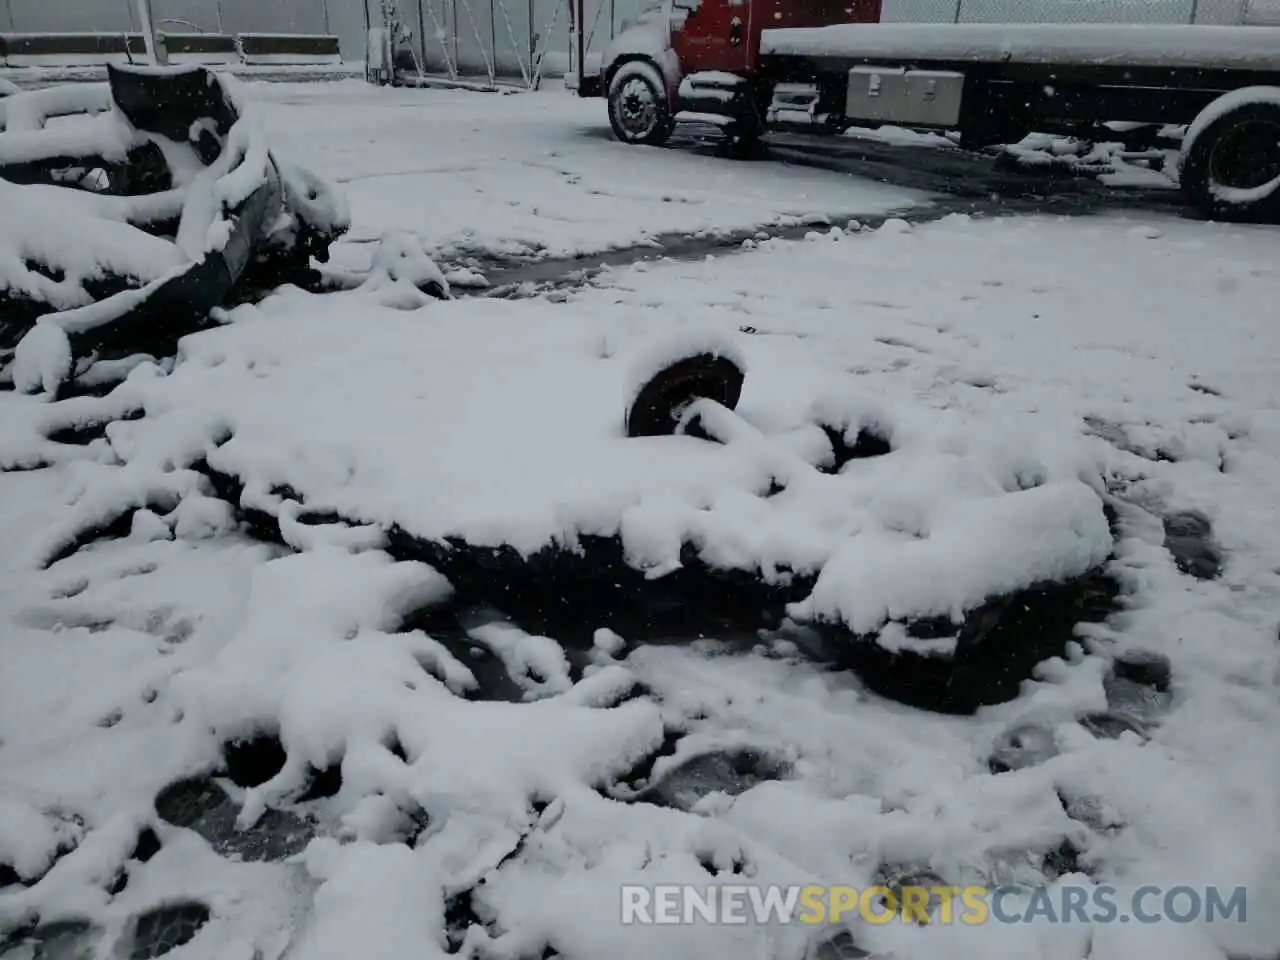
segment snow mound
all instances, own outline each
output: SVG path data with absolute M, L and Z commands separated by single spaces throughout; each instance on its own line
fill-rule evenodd
M 67 310 L 93 302 L 85 284 L 108 277 L 126 277 L 152 281 L 184 260 L 172 242 L 145 233 L 118 219 L 99 216 L 105 206 L 92 194 L 40 186 L 19 187 L 0 178 L 0 204 L 7 213 L 0 223 L 0 293 L 23 296 Z
M 15 389 L 25 393 L 52 392 L 68 377 L 73 363 L 72 351 L 66 334 L 60 326 L 40 322 L 19 344 L 15 354 L 13 373 Z

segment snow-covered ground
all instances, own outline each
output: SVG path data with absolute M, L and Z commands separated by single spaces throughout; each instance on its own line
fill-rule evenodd
M 726 232 L 815 213 L 834 217 L 886 212 L 924 198 L 907 191 L 802 168 L 779 169 L 771 164 L 726 164 L 720 159 L 682 151 L 635 150 L 611 140 L 602 101 L 575 99 L 560 88 L 533 94 L 480 94 L 464 91 L 382 90 L 373 95 L 368 85 L 352 80 L 341 84 L 263 86 L 264 113 L 269 129 L 280 144 L 305 143 L 305 163 L 345 184 L 355 215 L 353 239 L 375 239 L 390 227 L 415 231 L 440 253 L 475 250 L 515 255 L 569 256 L 639 243 L 668 232 Z
M 621 926 L 622 883 L 853 883 L 908 877 L 942 883 L 1248 887 L 1247 923 L 848 925 L 853 942 L 876 957 L 1083 960 L 1272 958 L 1280 951 L 1280 922 L 1268 908 L 1280 883 L 1280 757 L 1268 745 L 1280 719 L 1280 328 L 1280 233 L 1163 218 L 1115 215 L 825 227 L 796 242 L 760 238 L 723 257 L 620 267 L 551 300 L 421 302 L 394 289 L 314 297 L 288 290 L 185 342 L 177 366 L 144 363 L 111 396 L 58 402 L 0 393 L 0 843 L 0 889 L 0 937 L 39 925 L 46 942 L 93 943 L 99 957 L 153 955 L 150 910 L 177 904 L 203 924 L 174 960 L 469 957 L 803 958 L 837 931 L 803 926 Z M 344 84 L 266 89 L 268 125 L 281 148 L 348 185 L 358 242 L 397 227 L 418 231 L 433 251 L 596 252 L 665 232 L 742 229 L 782 216 L 875 214 L 922 198 L 832 174 L 618 146 L 604 136 L 599 106 L 562 97 L 376 91 Z M 1119 539 L 1108 567 L 1123 588 L 1120 608 L 1008 702 L 965 718 L 930 714 L 874 697 L 855 675 L 815 664 L 789 635 L 672 643 L 590 619 L 572 636 L 534 636 L 486 611 L 433 621 L 452 588 L 436 570 L 383 553 L 383 526 L 532 549 L 577 533 L 619 534 L 633 566 L 668 573 L 687 538 L 718 564 L 821 571 L 795 615 L 822 613 L 858 628 L 970 610 L 983 594 L 1089 568 L 1111 548 L 1098 494 L 1119 496 Z M 748 381 L 725 447 L 685 437 L 626 440 L 619 435 L 631 378 L 671 342 L 711 345 L 746 362 Z M 1165 548 L 1167 517 L 1202 512 L 1225 563 L 1216 580 L 1188 576 Z M 252 540 L 195 465 L 245 477 L 245 503 L 278 510 L 287 547 Z M 874 427 L 895 449 L 823 474 L 820 423 Z M 1167 656 L 1173 679 L 1162 692 L 1117 679 L 1111 661 L 1136 650 Z M 224 744 L 263 734 L 279 739 L 280 756 L 232 757 L 225 803 L 203 777 L 222 766 Z M 301 522 L 293 498 L 374 526 L 341 530 Z M 124 510 L 118 533 L 44 566 Z M 1077 720 L 1110 711 L 1114 736 L 1097 736 Z M 81 444 L 48 440 L 53 428 L 79 425 Z

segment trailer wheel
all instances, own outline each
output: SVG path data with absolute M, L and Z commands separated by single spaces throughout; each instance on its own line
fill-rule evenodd
M 609 85 L 608 96 L 609 119 L 616 138 L 625 143 L 658 146 L 668 140 L 674 129 L 674 123 L 662 75 L 652 63 L 645 61 L 629 61 L 618 69 Z
M 1181 182 L 1184 193 L 1206 216 L 1227 222 L 1280 223 L 1280 88 L 1248 88 L 1225 95 L 1206 108 L 1188 132 L 1183 144 Z

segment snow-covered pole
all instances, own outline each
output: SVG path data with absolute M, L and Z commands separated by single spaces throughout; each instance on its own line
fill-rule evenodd
M 149 59 L 154 66 L 162 66 L 167 60 L 166 51 L 163 50 L 157 34 L 152 8 L 152 0 L 137 0 L 137 5 L 144 41 Z
M 583 89 L 586 77 L 585 64 L 586 45 L 585 40 L 585 5 L 584 0 L 572 0 L 570 8 L 574 32 L 574 51 L 577 55 L 577 69 L 579 90 Z

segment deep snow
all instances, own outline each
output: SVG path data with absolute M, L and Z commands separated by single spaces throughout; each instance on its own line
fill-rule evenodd
M 0 491 L 0 862 L 36 885 L 0 887 L 0 931 L 83 917 L 105 956 L 129 939 L 138 913 L 183 898 L 207 902 L 212 919 L 174 958 L 430 957 L 450 949 L 451 896 L 469 890 L 476 918 L 461 955 L 507 957 L 800 957 L 831 930 L 742 927 L 622 928 L 619 884 L 676 880 L 829 883 L 867 884 L 885 873 L 931 873 L 950 883 L 1044 882 L 1041 858 L 1069 839 L 1098 883 L 1249 886 L 1249 923 L 1205 926 L 852 926 L 854 941 L 877 956 L 1018 958 L 1271 957 L 1280 949 L 1280 924 L 1265 907 L 1280 878 L 1280 761 L 1267 746 L 1280 719 L 1280 498 L 1275 231 L 1118 216 L 943 222 L 756 242 L 731 256 L 609 270 L 562 301 L 397 302 L 372 289 L 318 298 L 286 291 L 185 342 L 178 365 L 141 363 L 112 396 L 60 402 L 0 393 L 0 467 Z M 674 537 L 693 528 L 721 562 L 782 558 L 826 565 L 810 603 L 864 627 L 906 610 L 965 608 L 977 590 L 1028 580 L 1041 562 L 1074 573 L 1107 550 L 1093 482 L 1125 497 L 1113 571 L 1124 587 L 1124 607 L 1005 704 L 964 719 L 933 716 L 872 697 L 854 676 L 810 664 L 789 640 L 655 645 L 582 625 L 596 640 L 587 652 L 484 615 L 459 645 L 419 615 L 449 597 L 449 585 L 429 566 L 388 560 L 376 528 L 337 533 L 284 512 L 285 548 L 248 541 L 191 463 L 201 457 L 249 475 L 248 503 L 271 502 L 270 484 L 286 481 L 314 505 L 434 533 L 455 529 L 529 548 L 582 523 L 631 534 L 632 559 L 661 573 Z M 760 216 L 729 201 L 720 183 L 740 176 L 791 213 L 788 185 L 874 208 L 891 193 L 831 176 L 609 145 L 583 111 L 552 97 L 486 99 L 497 118 L 540 116 L 440 143 L 443 152 L 503 146 L 491 168 L 378 179 L 378 159 L 353 138 L 312 142 L 339 127 L 369 130 L 406 110 L 407 93 L 329 90 L 365 104 L 358 112 L 329 106 L 320 88 L 269 91 L 321 109 L 268 108 L 273 132 L 310 163 L 349 171 L 357 229 L 420 228 L 434 250 L 501 237 L 560 251 L 626 242 L 644 233 Z M 311 813 L 316 840 L 287 863 L 229 859 L 194 832 L 158 821 L 152 802 L 164 786 L 215 767 L 224 740 L 276 731 L 288 759 L 266 782 L 228 789 L 246 832 L 287 810 Z M 750 372 L 727 448 L 687 438 L 619 439 L 630 377 L 671 338 L 734 343 Z M 1154 649 L 1172 661 L 1172 691 L 1132 734 L 1097 739 L 1075 720 L 1107 708 L 1112 655 Z M 619 782 L 676 731 L 686 734 L 647 776 L 653 785 L 709 753 L 750 749 L 763 772 L 737 794 L 671 789 L 666 805 L 633 801 Z M 1164 548 L 1160 514 L 1195 508 L 1209 517 L 1227 564 L 1215 582 L 1185 576 Z M 829 476 L 811 469 L 826 440 L 806 424 L 821 420 L 888 433 L 896 450 Z M 591 189 L 688 190 L 697 211 L 640 201 L 597 223 Z M 127 533 L 40 569 L 79 527 L 142 503 Z M 987 756 L 1029 723 L 1040 761 L 993 776 Z M 48 440 L 55 428 L 122 417 L 142 406 L 146 417 L 114 423 L 84 447 Z M 508 703 L 476 698 L 489 651 L 518 688 Z M 546 148 L 572 160 L 580 185 L 531 165 L 520 182 L 505 179 Z M 313 772 L 341 764 L 338 793 L 298 805 Z M 129 858 L 141 825 L 153 825 L 162 848 L 145 863 Z M 444 118 L 464 115 L 459 95 L 430 93 Z M 530 213 L 534 202 L 565 214 L 548 226 Z M 106 892 L 126 860 L 127 887 Z M 394 148 L 423 133 L 389 131 Z

